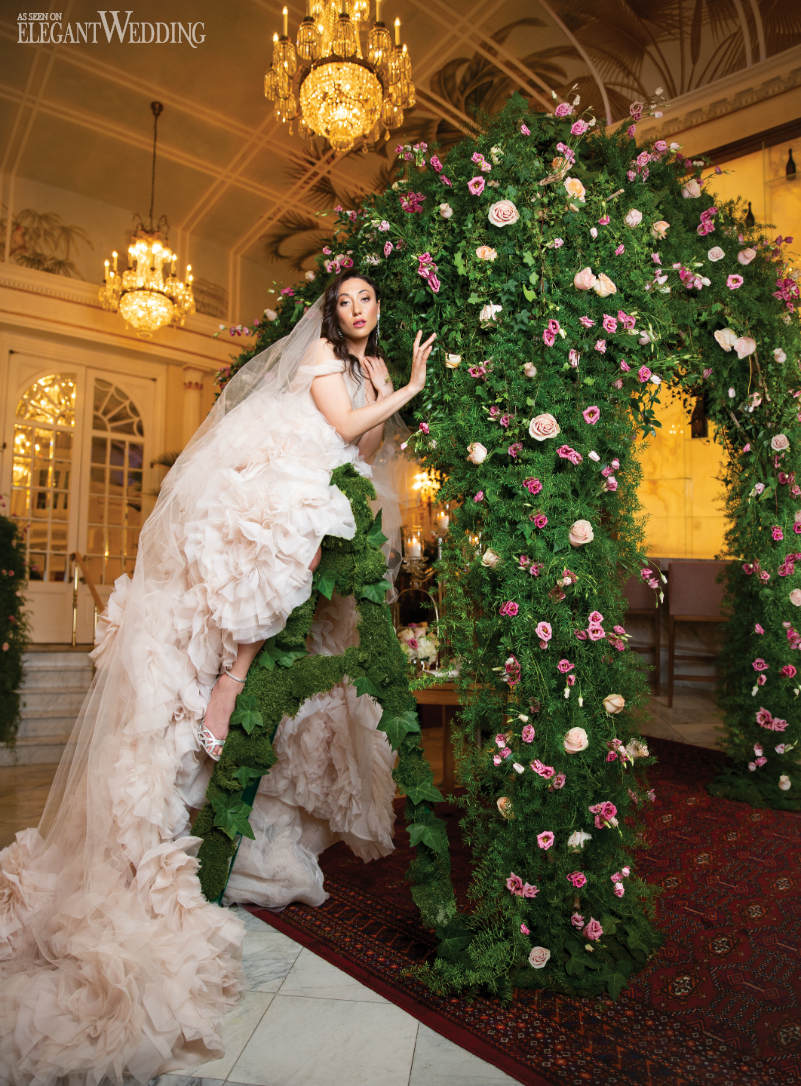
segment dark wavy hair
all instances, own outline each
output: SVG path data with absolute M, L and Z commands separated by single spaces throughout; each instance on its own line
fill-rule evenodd
M 369 284 L 375 292 L 376 300 L 381 301 L 377 285 L 370 277 L 352 269 L 340 272 L 327 288 L 324 295 L 321 335 L 331 343 L 336 357 L 348 363 L 351 374 L 358 380 L 362 380 L 359 359 L 349 351 L 337 317 L 337 301 L 342 284 L 351 279 L 360 279 Z M 369 334 L 365 354 L 372 357 L 385 357 L 378 341 L 378 325 Z

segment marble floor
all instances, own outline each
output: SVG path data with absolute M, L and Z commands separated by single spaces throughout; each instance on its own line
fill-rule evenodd
M 226 1056 L 184 1073 L 174 1072 L 153 1081 L 160 1086 L 362 1086 L 500 1086 L 517 1081 L 439 1035 L 334 966 L 242 910 L 246 931 L 244 954 L 246 984 L 243 999 L 222 1024 Z M 720 746 L 720 718 L 709 689 L 678 690 L 671 710 L 663 697 L 653 697 L 641 725 L 642 734 L 708 747 Z M 55 766 L 0 767 L 0 847 L 10 842 L 18 830 L 39 821 Z M 436 779 L 442 773 L 442 736 L 439 728 L 424 728 L 424 746 Z

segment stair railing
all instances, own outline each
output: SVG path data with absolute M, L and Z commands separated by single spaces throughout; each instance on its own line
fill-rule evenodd
M 93 601 L 93 641 L 98 615 L 104 610 L 104 604 L 96 586 L 89 573 L 84 556 L 77 552 L 73 552 L 70 557 L 73 563 L 72 621 L 72 632 L 71 643 L 74 648 L 77 644 L 79 572 L 90 593 Z

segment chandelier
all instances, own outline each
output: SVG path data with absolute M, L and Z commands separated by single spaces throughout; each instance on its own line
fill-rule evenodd
M 346 152 L 358 144 L 365 148 L 403 123 L 404 111 L 416 104 L 411 61 L 406 44 L 400 44 L 400 19 L 395 18 L 395 44 L 387 26 L 381 20 L 382 0 L 375 0 L 375 15 L 362 48 L 361 34 L 370 22 L 370 0 L 307 0 L 307 13 L 298 27 L 295 44 L 288 37 L 288 8 L 283 7 L 283 34 L 274 34 L 272 65 L 265 74 L 264 97 L 273 102 L 276 119 L 291 126 L 297 117 L 304 135 L 324 137 L 335 151 Z
M 187 315 L 195 310 L 192 282 L 191 265 L 187 265 L 185 283 L 175 275 L 177 257 L 167 244 L 168 226 L 167 217 L 162 215 L 154 227 L 153 219 L 158 119 L 163 110 L 161 102 L 151 102 L 151 108 L 154 118 L 153 147 L 149 219 L 147 227 L 139 214 L 134 217 L 137 224 L 128 247 L 128 267 L 121 275 L 118 269 L 118 253 L 114 251 L 110 260 L 104 261 L 104 284 L 98 295 L 104 308 L 118 313 L 142 336 L 149 336 L 168 324 L 182 326 Z

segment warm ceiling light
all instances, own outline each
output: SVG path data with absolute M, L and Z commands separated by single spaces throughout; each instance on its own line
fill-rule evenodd
M 154 118 L 153 149 L 149 219 L 147 227 L 139 214 L 135 216 L 138 223 L 128 247 L 128 268 L 120 275 L 118 268 L 118 253 L 113 251 L 111 261 L 105 260 L 104 286 L 98 295 L 104 308 L 120 313 L 126 321 L 142 336 L 149 336 L 167 324 L 182 326 L 187 315 L 195 310 L 192 283 L 191 265 L 187 265 L 185 282 L 175 275 L 177 256 L 167 245 L 168 225 L 166 216 L 162 216 L 154 227 L 153 218 L 158 117 L 164 109 L 160 102 L 151 102 L 151 108 Z
M 375 17 L 362 45 L 361 34 L 370 20 L 370 0 L 307 0 L 307 11 L 298 28 L 295 44 L 288 37 L 288 8 L 283 8 L 283 33 L 273 35 L 273 58 L 264 80 L 265 97 L 274 102 L 275 118 L 290 125 L 299 116 L 302 131 L 325 138 L 336 151 L 347 152 L 359 144 L 367 146 L 403 123 L 404 111 L 416 104 L 411 61 L 406 44 L 400 44 L 400 19 L 395 19 L 395 44 L 381 17 L 382 0 L 375 0 Z

